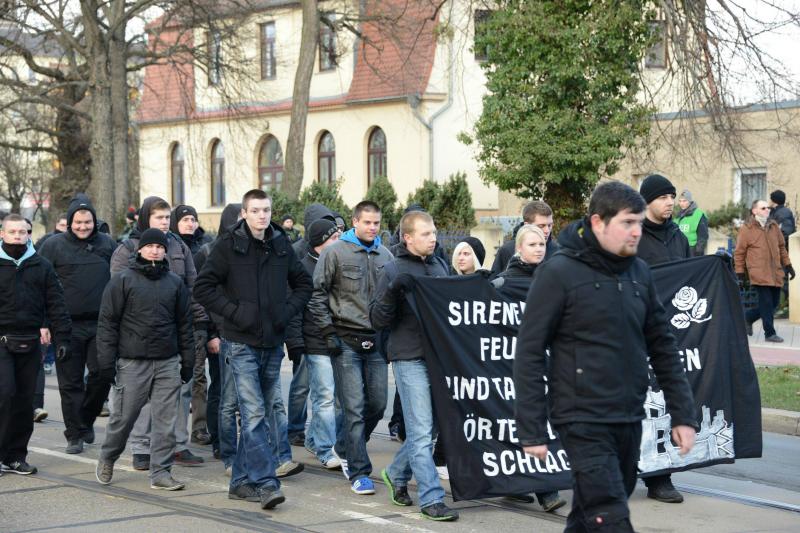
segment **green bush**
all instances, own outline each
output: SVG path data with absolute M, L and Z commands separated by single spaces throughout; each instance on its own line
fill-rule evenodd
M 402 212 L 397 205 L 397 196 L 393 186 L 386 177 L 378 177 L 371 184 L 366 194 L 365 199 L 376 203 L 381 209 L 381 227 L 391 232 L 394 231 L 400 219 Z
M 338 180 L 332 184 L 328 184 L 316 182 L 301 191 L 298 202 L 298 211 L 301 217 L 307 206 L 313 203 L 319 203 L 339 213 L 345 220 L 348 228 L 350 225 L 352 213 L 350 208 L 345 203 L 340 194 L 340 187 L 341 183 Z
M 460 172 L 450 176 L 446 182 L 442 185 L 430 211 L 438 228 L 446 228 L 453 229 L 457 228 L 466 229 L 472 228 L 475 224 L 475 214 L 472 204 L 472 200 L 465 173 Z
M 272 219 L 279 223 L 282 217 L 286 215 L 291 215 L 295 221 L 302 223 L 302 209 L 300 209 L 297 201 L 290 198 L 285 192 L 279 190 L 267 192 L 272 196 Z
M 428 211 L 431 211 L 441 191 L 441 186 L 432 180 L 425 180 L 422 186 L 418 188 L 412 193 L 410 193 L 407 199 L 406 206 L 413 204 L 418 204 Z
M 709 227 L 717 229 L 729 233 L 733 226 L 734 219 L 741 219 L 743 220 L 747 218 L 748 210 L 746 206 L 742 203 L 730 202 L 713 211 L 706 212 L 706 216 L 708 220 Z

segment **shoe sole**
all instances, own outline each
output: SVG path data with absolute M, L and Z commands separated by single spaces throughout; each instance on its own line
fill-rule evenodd
M 341 469 L 341 464 L 331 465 L 323 463 L 321 463 L 323 467 L 329 470 L 337 470 Z
M 566 505 L 566 501 L 565 500 L 561 500 L 556 503 L 548 507 L 542 506 L 542 509 L 546 512 L 552 512 Z
M 242 497 L 235 494 L 229 493 L 228 496 L 229 499 L 234 500 L 244 501 L 251 502 L 260 502 L 260 496 Z
M 137 471 L 146 471 L 150 470 L 150 466 L 148 465 L 133 465 L 132 468 Z
M 82 447 L 81 448 L 71 449 L 69 448 L 65 449 L 65 453 L 68 454 L 79 454 L 83 452 L 84 450 Z
M 406 503 L 400 502 L 395 499 L 395 488 L 388 475 L 387 471 L 384 468 L 381 472 L 381 477 L 384 483 L 388 490 L 390 500 L 394 505 L 399 506 L 410 506 L 414 503 Z
M 185 488 L 185 484 L 181 483 L 176 484 L 176 485 L 168 487 L 162 487 L 151 484 L 150 487 L 152 489 L 157 490 L 176 491 L 181 490 Z
M 272 509 L 278 505 L 285 502 L 285 495 L 274 495 L 265 502 L 261 502 L 261 508 L 267 510 Z
M 33 417 L 34 422 L 41 422 L 47 418 L 48 417 L 48 413 L 45 413 L 41 414 L 41 413 Z
M 424 513 L 420 513 L 421 516 L 426 519 L 434 521 L 456 521 L 458 518 L 458 516 L 438 517 L 434 517 L 427 515 Z
M 352 487 L 351 486 L 351 491 L 356 494 L 359 495 L 374 495 L 375 493 L 374 487 L 373 489 L 356 489 Z
M 669 503 L 674 504 L 683 503 L 684 499 L 683 498 L 677 499 L 679 498 L 661 498 L 649 495 L 646 496 L 649 498 L 664 503 Z
M 276 472 L 276 477 L 279 478 L 284 478 L 292 476 L 301 473 L 304 469 L 304 464 L 300 463 L 297 463 L 297 466 L 293 468 L 287 472 L 282 474 L 277 474 Z
M 26 471 L 24 472 L 9 468 L 3 466 L 2 471 L 4 473 L 11 473 L 19 475 L 32 475 L 37 473 L 39 469 L 35 469 L 31 471 Z

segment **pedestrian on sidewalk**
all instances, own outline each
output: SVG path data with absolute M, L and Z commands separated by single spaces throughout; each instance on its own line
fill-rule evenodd
M 96 471 L 97 481 L 107 486 L 112 481 L 114 464 L 125 449 L 127 440 L 144 404 L 151 403 L 150 488 L 173 491 L 183 489 L 185 485 L 171 477 L 175 451 L 175 428 L 181 384 L 189 382 L 193 372 L 194 353 L 189 291 L 180 277 L 171 272 L 166 258 L 168 240 L 163 231 L 150 227 L 138 237 L 136 256 L 128 268 L 112 276 L 103 294 L 97 330 L 97 349 L 100 374 L 107 383 L 115 381 L 111 398 L 112 408 Z
M 242 219 L 220 238 L 211 251 L 198 279 L 195 294 L 199 302 L 209 310 L 224 317 L 223 334 L 229 346 L 228 364 L 235 382 L 241 417 L 241 433 L 229 487 L 229 498 L 260 502 L 262 509 L 270 509 L 285 501 L 276 472 L 276 458 L 271 446 L 270 415 L 281 398 L 280 370 L 286 326 L 295 315 L 303 310 L 311 295 L 311 280 L 297 258 L 282 228 L 271 220 L 272 200 L 263 190 L 255 189 L 245 193 L 242 202 Z M 280 427 L 271 433 L 281 440 L 281 446 L 289 447 L 285 416 Z M 294 463 L 296 472 L 303 467 Z M 287 295 L 287 288 L 291 288 L 291 295 Z
M 93 426 L 109 393 L 110 383 L 99 379 L 96 342 L 97 323 L 103 291 L 110 278 L 110 260 L 116 246 L 115 241 L 108 235 L 98 231 L 96 212 L 88 197 L 79 193 L 71 200 L 67 214 L 67 231 L 53 236 L 45 242 L 39 253 L 51 262 L 65 290 L 65 297 L 72 323 L 71 358 L 56 365 L 63 420 L 66 427 L 64 433 L 67 442 L 66 453 L 77 454 L 83 451 L 84 443 L 91 444 L 95 439 Z
M 69 360 L 71 325 L 62 287 L 50 262 L 40 256 L 32 244 L 25 219 L 17 214 L 9 214 L 2 220 L 0 254 L 0 475 L 5 472 L 27 475 L 37 473 L 37 468 L 27 463 L 28 444 L 33 431 L 34 394 L 37 376 L 41 366 L 40 342 L 43 336 L 49 337 L 51 331 L 56 347 L 56 359 L 61 362 Z M 41 331 L 41 325 L 49 323 L 49 330 Z
M 614 181 L 599 185 L 592 194 L 587 217 L 568 226 L 559 234 L 559 252 L 538 268 L 527 297 L 526 309 L 520 326 L 513 372 L 516 393 L 515 414 L 519 441 L 526 453 L 544 461 L 548 456 L 548 420 L 555 428 L 570 459 L 573 484 L 573 503 L 565 531 L 633 532 L 627 500 L 635 488 L 646 393 L 649 387 L 648 364 L 652 369 L 663 392 L 672 423 L 672 437 L 682 455 L 691 451 L 697 426 L 692 393 L 649 268 L 636 255 L 642 232 L 645 204 L 641 196 L 627 185 Z
M 776 334 L 773 317 L 780 300 L 780 292 L 786 274 L 793 280 L 795 275 L 785 244 L 785 240 L 779 225 L 774 220 L 769 218 L 769 206 L 765 200 L 757 200 L 752 203 L 750 219 L 740 228 L 734 253 L 735 270 L 738 277 L 744 281 L 746 271 L 750 281 L 750 285 L 755 289 L 758 296 L 758 307 L 745 312 L 748 335 L 752 335 L 752 324 L 761 318 L 766 342 L 782 343 L 784 339 Z

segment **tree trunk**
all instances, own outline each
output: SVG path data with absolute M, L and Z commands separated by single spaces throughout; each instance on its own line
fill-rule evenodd
M 58 154 L 59 166 L 58 173 L 52 177 L 49 183 L 50 201 L 50 212 L 56 215 L 66 212 L 69 202 L 76 192 L 87 192 L 91 181 L 90 176 L 91 160 L 87 139 L 80 118 L 68 111 L 59 108 L 56 113 L 56 128 L 62 135 L 56 138 L 55 144 Z M 70 91 L 68 101 L 75 106 L 81 99 L 74 89 Z
M 125 24 L 119 24 L 114 34 L 110 36 L 109 47 L 110 79 L 110 88 L 113 136 L 112 135 L 113 157 L 113 178 L 115 186 L 114 209 L 114 222 L 121 221 L 120 210 L 127 206 L 130 200 L 129 177 L 129 105 L 127 75 L 127 44 L 125 38 Z M 113 9 L 115 12 L 109 24 L 116 24 L 119 19 L 124 16 L 125 4 L 124 0 L 115 0 Z
M 283 190 L 293 199 L 297 199 L 302 185 L 304 170 L 304 165 L 303 161 L 310 88 L 316 58 L 319 30 L 319 23 L 318 4 L 317 0 L 302 0 L 302 29 L 300 49 L 294 85 L 290 123 L 286 151 Z

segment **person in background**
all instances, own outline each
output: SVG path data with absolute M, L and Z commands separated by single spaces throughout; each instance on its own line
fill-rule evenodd
M 42 246 L 50 237 L 63 233 L 67 231 L 67 214 L 63 213 L 58 216 L 53 231 L 45 234 L 37 240 L 34 246 L 36 250 L 40 250 Z
M 552 238 L 552 231 L 554 222 L 553 217 L 553 212 L 550 206 L 544 201 L 531 201 L 523 207 L 522 214 L 523 221 L 514 230 L 513 239 L 503 244 L 498 250 L 493 264 L 491 270 L 492 274 L 496 276 L 505 271 L 511 258 L 515 254 L 516 244 L 516 236 L 517 232 L 523 225 L 530 224 L 535 225 L 541 229 L 545 235 L 547 240 L 547 250 L 546 257 L 548 258 L 558 249 L 558 245 Z
M 138 212 L 134 207 L 130 207 L 126 213 L 125 218 L 125 226 L 120 233 L 117 238 L 117 242 L 119 243 L 129 238 L 131 234 L 136 227 L 136 223 L 138 219 Z
M 792 211 L 785 204 L 786 196 L 783 190 L 774 190 L 770 195 L 770 218 L 777 223 L 783 235 L 787 252 L 789 251 L 789 236 L 796 231 L 795 217 Z M 789 295 L 788 276 L 785 281 L 782 289 L 786 303 L 785 311 L 788 313 L 788 305 Z
M 680 209 L 679 213 L 675 221 L 679 227 L 681 231 L 687 238 L 690 248 L 691 256 L 701 256 L 705 254 L 709 234 L 708 231 L 708 220 L 704 212 L 699 209 L 693 198 L 691 193 L 688 189 L 684 189 L 681 194 L 678 201 Z
M 756 199 L 751 206 L 751 216 L 747 223 L 740 227 L 734 254 L 734 265 L 737 276 L 744 281 L 746 271 L 752 287 L 756 290 L 758 297 L 758 307 L 747 311 L 745 315 L 748 331 L 748 335 L 752 335 L 752 324 L 761 318 L 766 342 L 782 343 L 784 339 L 777 335 L 774 325 L 773 315 L 780 299 L 780 290 L 784 283 L 784 276 L 788 275 L 789 279 L 794 279 L 795 275 L 785 244 L 785 240 L 778 223 L 769 218 L 769 207 L 766 201 Z
M 294 227 L 295 221 L 292 215 L 287 214 L 282 217 L 281 221 L 281 225 L 285 232 L 287 237 L 292 244 L 300 240 L 302 236 L 298 230 Z
M 472 274 L 483 268 L 483 264 L 485 257 L 485 248 L 479 239 L 469 236 L 461 240 L 454 249 L 451 263 L 453 269 L 457 275 L 467 275 Z
M 34 405 L 33 418 L 34 422 L 42 422 L 50 415 L 44 407 L 45 378 L 47 361 L 46 354 L 39 362 L 39 370 L 37 374 L 34 396 Z M 51 343 L 47 340 L 46 328 L 42 328 L 42 334 L 40 346 L 40 351 L 48 352 L 51 348 Z M 30 240 L 33 232 L 33 223 L 28 219 L 23 217 L 27 230 L 28 240 Z
M 42 246 L 50 237 L 67 231 L 67 215 L 64 213 L 58 216 L 53 232 L 46 233 L 36 242 L 34 246 L 36 250 L 40 250 Z M 55 354 L 54 352 L 55 348 L 52 344 L 43 344 L 42 349 L 44 358 L 43 363 L 44 375 L 51 375 L 53 371 Z M 39 396 L 39 390 L 42 395 L 42 407 L 34 410 L 34 422 L 41 422 L 47 417 L 48 413 L 43 407 L 44 376 L 37 379 L 37 403 Z

